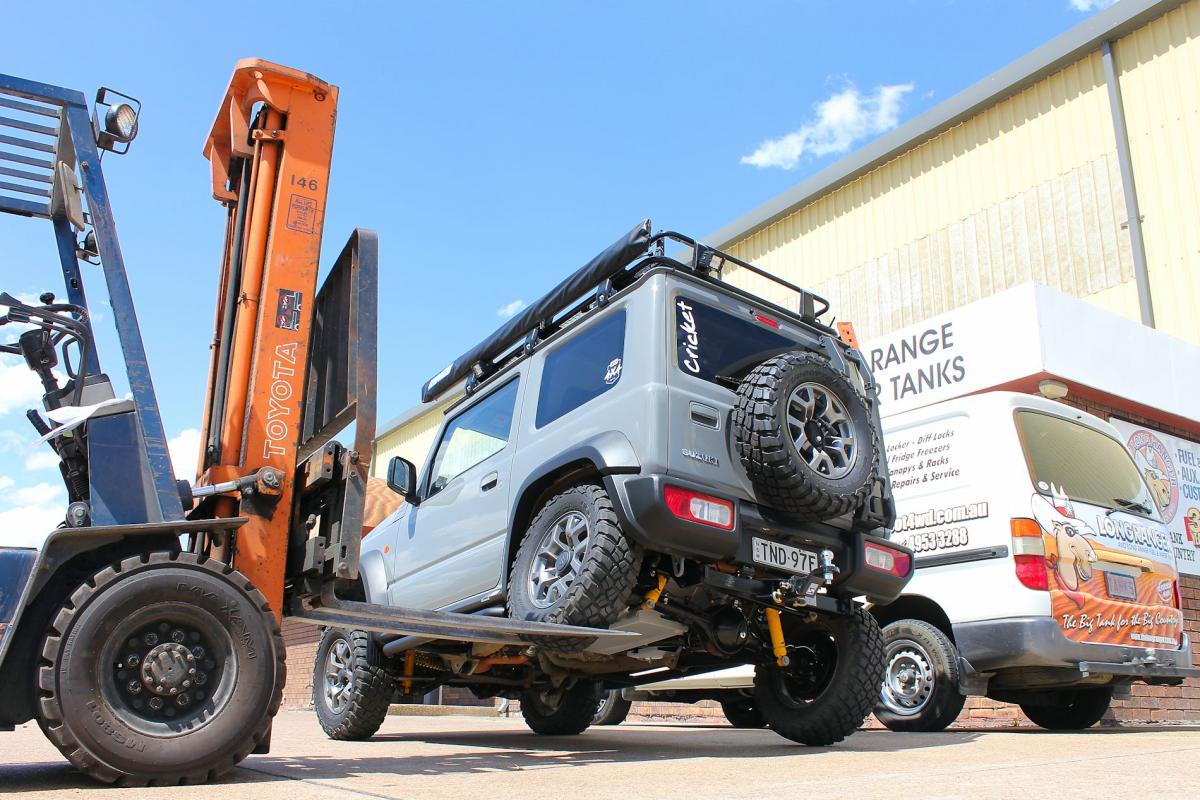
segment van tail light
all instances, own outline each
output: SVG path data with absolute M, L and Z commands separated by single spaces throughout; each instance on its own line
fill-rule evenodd
M 664 498 L 669 510 L 678 518 L 726 530 L 732 530 L 734 523 L 734 507 L 732 502 L 678 487 L 666 486 L 664 490 Z
M 1015 571 L 1018 579 L 1023 586 L 1033 590 L 1048 591 L 1048 575 L 1045 562 L 1045 547 L 1041 529 L 1036 520 L 1025 518 L 1013 518 L 1010 522 L 1013 546 Z
M 1177 577 L 1173 584 L 1174 608 L 1182 610 L 1183 607 L 1180 582 L 1177 574 Z
M 907 577 L 911 571 L 912 562 L 911 556 L 907 553 L 867 542 L 864 545 L 864 563 L 870 569 L 899 577 Z

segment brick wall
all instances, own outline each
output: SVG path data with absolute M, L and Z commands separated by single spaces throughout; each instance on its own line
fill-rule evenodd
M 298 709 L 311 708 L 314 661 L 320 633 L 320 627 L 285 618 L 283 625 L 284 642 L 287 649 L 287 679 L 284 691 L 283 709 Z

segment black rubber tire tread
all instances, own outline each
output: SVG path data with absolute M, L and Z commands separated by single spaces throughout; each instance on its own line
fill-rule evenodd
M 890 730 L 900 732 L 935 732 L 943 730 L 956 720 L 967 699 L 959 690 L 960 679 L 958 653 L 954 643 L 938 628 L 924 621 L 913 619 L 901 619 L 884 626 L 883 631 L 885 650 L 894 640 L 909 639 L 921 646 L 929 656 L 934 673 L 934 689 L 925 707 L 915 716 L 902 716 L 889 711 L 882 703 L 876 704 L 875 717 Z
M 820 355 L 812 352 L 790 351 L 769 359 L 751 371 L 738 386 L 736 404 L 732 412 L 732 430 L 739 458 L 760 499 L 768 506 L 801 521 L 818 521 L 836 518 L 852 511 L 864 502 L 876 479 L 880 434 L 863 399 L 853 386 Z M 787 429 L 784 407 L 792 391 L 805 377 L 819 381 L 839 395 L 858 430 L 860 449 L 855 467 L 849 475 L 835 481 L 815 473 L 800 457 Z
M 737 696 L 719 701 L 724 715 L 729 723 L 734 727 L 740 729 L 762 729 L 768 724 L 752 698 L 748 697 Z
M 1065 705 L 1019 704 L 1022 710 L 1030 720 L 1044 729 L 1058 731 L 1083 730 L 1091 727 L 1100 721 L 1109 708 L 1112 698 L 1112 687 L 1093 688 L 1070 690 L 1064 693 L 1072 695 L 1072 699 Z
M 578 735 L 591 726 L 600 698 L 600 688 L 598 682 L 587 680 L 580 680 L 563 691 L 560 702 L 553 708 L 548 708 L 540 701 L 538 690 L 530 690 L 520 694 L 521 712 L 527 725 L 536 734 L 553 736 Z
M 371 738 L 379 729 L 385 720 L 395 691 L 395 670 L 389 668 L 387 660 L 370 632 L 327 627 L 323 631 L 314 662 L 313 687 L 313 703 L 319 723 L 330 740 L 359 741 Z M 337 638 L 346 639 L 350 644 L 353 662 L 353 687 L 351 703 L 344 713 L 336 714 L 327 707 L 323 693 L 325 659 L 329 649 Z
M 798 706 L 773 688 L 781 668 L 772 663 L 758 666 L 755 677 L 755 703 L 772 730 L 788 739 L 810 746 L 829 746 L 855 732 L 871 712 L 877 699 L 882 678 L 884 646 L 882 633 L 874 617 L 859 607 L 850 615 L 827 618 L 824 622 L 834 636 L 837 647 L 837 662 L 834 674 L 821 694 L 810 702 Z M 785 615 L 785 635 L 789 626 Z
M 79 771 L 100 782 L 128 787 L 180 785 L 206 783 L 227 772 L 252 752 L 268 736 L 273 719 L 281 704 L 286 675 L 285 650 L 280 626 L 264 595 L 242 574 L 223 562 L 186 552 L 152 552 L 122 560 L 100 570 L 76 589 L 64 603 L 49 627 L 43 643 L 42 664 L 38 671 L 38 723 L 43 732 Z M 244 597 L 265 623 L 274 657 L 274 683 L 265 714 L 253 727 L 220 761 L 189 771 L 156 770 L 148 774 L 125 771 L 105 762 L 74 735 L 65 721 L 55 677 L 64 641 L 71 637 L 73 625 L 106 590 L 135 573 L 170 567 L 202 571 L 225 582 Z M 73 642 L 74 649 L 79 650 L 84 643 Z
M 632 707 L 632 702 L 622 697 L 621 690 L 615 689 L 602 692 L 600 701 L 591 723 L 594 726 L 613 726 L 618 725 L 625 721 Z
M 510 571 L 508 589 L 508 611 L 512 618 L 606 629 L 624 610 L 637 580 L 642 557 L 641 549 L 624 534 L 608 493 L 601 485 L 585 483 L 568 488 L 547 501 L 534 517 L 525 533 Z M 559 514 L 571 509 L 580 510 L 588 517 L 592 538 L 583 569 L 561 601 L 547 609 L 537 608 L 528 597 L 524 575 L 533 559 L 545 526 L 552 524 Z M 578 652 L 593 643 L 595 639 L 574 637 L 539 637 L 529 638 L 541 647 L 562 652 Z

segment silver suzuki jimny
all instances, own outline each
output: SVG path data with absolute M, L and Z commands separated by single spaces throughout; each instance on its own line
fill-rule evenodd
M 314 701 L 322 726 L 334 739 L 372 736 L 395 697 L 418 697 L 441 685 L 466 686 L 478 696 L 520 699 L 521 714 L 536 733 L 575 735 L 589 726 L 603 690 L 745 664 L 757 667 L 752 703 L 775 732 L 806 745 L 828 745 L 854 732 L 873 708 L 884 668 L 881 631 L 860 602 L 885 603 L 897 597 L 912 574 L 912 552 L 886 539 L 895 515 L 880 433 L 876 388 L 861 355 L 821 319 L 830 304 L 743 261 L 670 231 L 652 236 L 648 219 L 428 382 L 422 392 L 427 403 L 462 385 L 466 397 L 449 407 L 423 472 L 402 458 L 391 459 L 387 483 L 407 501 L 363 540 L 359 580 L 342 592 L 381 605 L 448 610 L 622 631 L 628 635 L 598 639 L 542 636 L 522 644 L 468 644 L 332 628 L 324 631 L 315 666 Z M 759 275 L 791 299 L 771 303 L 721 279 L 731 269 Z

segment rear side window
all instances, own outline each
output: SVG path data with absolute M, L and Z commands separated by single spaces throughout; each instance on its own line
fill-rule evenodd
M 736 384 L 753 368 L 770 357 L 795 348 L 794 341 L 749 318 L 742 318 L 683 296 L 676 296 L 675 310 L 677 345 L 677 365 L 680 370 L 708 381 L 725 385 Z
M 1130 455 L 1119 442 L 1090 427 L 1048 414 L 1028 411 L 1018 411 L 1016 419 L 1033 481 L 1039 492 L 1048 495 L 1057 490 L 1071 499 L 1108 508 L 1121 508 L 1158 520 L 1155 504 Z
M 536 427 L 540 428 L 563 416 L 614 387 L 620 380 L 623 369 L 623 355 L 626 319 L 625 310 L 621 309 L 577 334 L 548 353 L 543 367 L 535 421 Z

